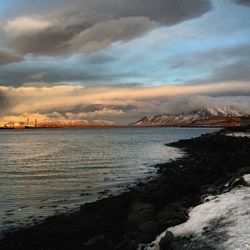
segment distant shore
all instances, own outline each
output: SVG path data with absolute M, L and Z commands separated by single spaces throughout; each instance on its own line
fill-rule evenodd
M 119 250 L 136 249 L 139 243 L 150 243 L 160 233 L 169 227 L 179 224 L 187 220 L 187 209 L 200 203 L 202 196 L 209 194 L 219 194 L 233 188 L 243 182 L 234 182 L 244 174 L 250 173 L 250 158 L 250 139 L 245 137 L 233 137 L 224 135 L 231 132 L 249 131 L 249 128 L 233 128 L 224 130 L 211 134 L 207 134 L 197 138 L 175 142 L 167 145 L 183 149 L 186 153 L 185 157 L 163 164 L 157 165 L 158 173 L 157 177 L 145 183 L 139 183 L 136 187 L 116 196 L 111 196 L 95 202 L 82 205 L 77 212 L 49 217 L 39 224 L 25 228 L 21 228 L 6 234 L 4 239 L 0 243 L 0 249 L 13 249 L 17 250 L 56 249 L 115 249 Z M 173 238 L 168 244 L 167 249 L 181 249 L 180 245 L 176 246 Z M 224 185 L 229 182 L 229 187 Z
M 0 127 L 0 129 L 12 129 L 16 130 L 31 129 L 50 129 L 67 128 L 116 128 L 123 127 L 127 127 L 129 126 L 115 125 L 85 125 L 83 126 L 35 126 L 37 127 L 33 126 L 16 127 Z
M 160 127 L 187 128 L 216 128 L 221 129 L 225 127 L 237 129 L 241 129 L 243 127 L 238 126 L 234 126 L 234 127 L 227 125 L 229 126 L 217 125 L 211 125 L 207 126 L 203 125 L 187 125 L 189 126 L 182 125 L 184 126 L 179 125 L 173 126 L 175 125 L 144 125 L 140 126 L 132 125 L 85 125 L 81 126 L 41 126 L 33 127 L 35 126 L 16 127 L 0 127 L 0 130 L 17 130 L 36 129 L 55 129 L 66 128 L 64 129 L 71 128 L 116 128 L 135 128 Z

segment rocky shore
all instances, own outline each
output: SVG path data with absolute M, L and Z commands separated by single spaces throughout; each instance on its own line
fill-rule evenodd
M 169 227 L 185 222 L 188 218 L 188 209 L 199 204 L 204 196 L 210 194 L 214 195 L 229 191 L 238 185 L 245 185 L 242 175 L 250 173 L 250 139 L 246 137 L 230 137 L 225 135 L 229 130 L 223 130 L 216 133 L 204 135 L 198 138 L 179 141 L 168 145 L 183 149 L 187 154 L 182 158 L 163 164 L 157 165 L 158 173 L 157 177 L 146 183 L 140 183 L 134 188 L 122 194 L 100 200 L 96 202 L 82 205 L 77 212 L 49 217 L 41 223 L 33 226 L 8 233 L 0 243 L 0 249 L 50 250 L 57 249 L 97 249 L 131 250 L 150 242 L 159 234 Z M 172 234 L 168 232 L 160 243 L 161 249 L 182 249 L 180 242 L 176 243 Z

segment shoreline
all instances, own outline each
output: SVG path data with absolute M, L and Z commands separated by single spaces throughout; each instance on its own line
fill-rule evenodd
M 171 128 L 182 128 L 186 129 L 191 128 L 207 128 L 221 129 L 225 128 L 234 129 L 242 129 L 242 127 L 240 126 L 235 126 L 233 127 L 229 125 L 228 126 L 218 125 L 213 125 L 215 126 L 209 125 L 207 126 L 203 125 L 199 125 L 181 126 L 175 125 L 177 126 L 171 125 L 142 125 L 140 126 L 132 125 L 86 125 L 84 126 L 50 126 L 27 127 L 0 127 L 0 130 L 28 130 L 47 129 L 70 129 L 74 128 L 78 129 L 91 128 L 98 128 L 96 129 L 103 128 L 160 128 L 164 127 Z
M 201 203 L 201 196 L 208 194 L 219 194 L 225 191 L 225 184 L 229 181 L 249 172 L 246 167 L 250 165 L 249 159 L 250 149 L 250 139 L 241 137 L 230 137 L 223 134 L 227 129 L 211 134 L 207 134 L 197 138 L 177 141 L 166 145 L 183 149 L 187 155 L 167 163 L 157 165 L 158 174 L 154 179 L 144 183 L 140 183 L 135 187 L 119 195 L 106 198 L 95 202 L 82 205 L 77 212 L 49 217 L 39 224 L 8 233 L 0 242 L 0 249 L 105 249 L 136 249 L 139 243 L 150 243 L 159 234 L 169 227 L 179 224 L 187 220 L 187 209 Z

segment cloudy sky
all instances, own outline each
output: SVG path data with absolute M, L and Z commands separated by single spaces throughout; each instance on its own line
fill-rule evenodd
M 136 120 L 145 115 L 187 111 L 200 108 L 229 105 L 241 111 L 250 111 L 250 0 L 89 0 L 0 0 L 0 121 L 19 120 L 26 116 L 37 117 L 42 120 L 61 119 L 112 122 L 119 124 L 126 124 Z

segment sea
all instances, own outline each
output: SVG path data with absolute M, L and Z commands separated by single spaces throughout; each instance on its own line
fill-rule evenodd
M 36 223 L 51 215 L 63 213 L 76 210 L 82 204 L 120 193 L 128 188 L 133 186 L 140 181 L 144 181 L 156 175 L 155 164 L 162 163 L 183 156 L 184 152 L 179 149 L 164 145 L 182 139 L 197 137 L 205 133 L 210 133 L 218 130 L 210 128 L 179 128 L 157 127 L 128 127 L 126 128 L 77 128 L 41 129 L 0 130 L 0 235 L 15 228 L 28 226 Z

